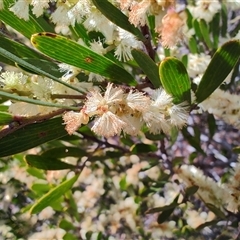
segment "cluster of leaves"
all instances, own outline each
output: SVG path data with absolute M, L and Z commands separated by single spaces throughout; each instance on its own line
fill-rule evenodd
M 119 173 L 125 172 L 128 166 L 122 168 L 118 163 L 119 157 L 135 154 L 142 160 L 147 158 L 151 166 L 159 166 L 162 172 L 161 177 L 155 181 L 148 179 L 143 180 L 144 190 L 138 193 L 138 189 L 128 185 L 123 177 L 121 184 L 121 191 L 126 191 L 128 196 L 134 196 L 139 205 L 139 214 L 143 216 L 153 213 L 159 213 L 158 222 L 160 224 L 167 220 L 172 219 L 178 221 L 178 230 L 175 235 L 188 237 L 198 233 L 187 227 L 186 219 L 179 223 L 185 209 L 181 209 L 180 213 L 176 211 L 179 206 L 189 201 L 198 188 L 185 189 L 183 201 L 179 202 L 178 197 L 168 206 L 148 210 L 146 202 L 150 195 L 157 192 L 161 193 L 165 183 L 169 181 L 173 167 L 179 165 L 183 158 L 175 158 L 171 148 L 176 142 L 179 135 L 183 136 L 182 145 L 186 140 L 196 151 L 188 158 L 190 162 L 198 156 L 206 156 L 201 147 L 200 132 L 197 126 L 193 126 L 194 132 L 192 136 L 186 127 L 180 133 L 176 130 L 172 130 L 172 135 L 168 137 L 162 134 L 153 135 L 143 128 L 144 135 L 150 143 L 143 143 L 141 137 L 122 136 L 118 139 L 114 139 L 115 144 L 109 142 L 94 135 L 87 126 L 81 127 L 77 136 L 68 136 L 62 123 L 61 114 L 67 109 L 76 109 L 72 107 L 52 104 L 0 91 L 0 123 L 2 127 L 0 134 L 0 156 L 2 164 L 1 172 L 7 171 L 10 159 L 17 159 L 31 176 L 41 179 L 46 179 L 45 170 L 52 170 L 56 171 L 67 169 L 74 171 L 75 175 L 70 179 L 64 178 L 59 185 L 34 184 L 29 190 L 19 182 L 10 183 L 17 189 L 22 189 L 13 201 L 24 211 L 28 211 L 32 214 L 38 213 L 48 206 L 52 206 L 58 212 L 60 217 L 56 221 L 59 226 L 69 232 L 65 235 L 65 239 L 77 239 L 77 228 L 69 222 L 64 220 L 64 215 L 72 216 L 76 221 L 81 221 L 73 197 L 73 192 L 82 187 L 73 187 L 85 165 L 81 160 L 84 156 L 91 164 L 92 170 L 103 166 L 106 186 L 106 192 L 100 201 L 100 209 L 108 207 L 103 205 L 112 202 L 108 197 L 109 180 L 112 176 L 111 171 Z M 30 40 L 35 49 L 10 38 L 4 33 L 0 33 L 0 62 L 6 65 L 17 66 L 25 71 L 47 77 L 71 88 L 72 86 L 60 80 L 62 74 L 59 70 L 57 62 L 62 62 L 79 68 L 88 72 L 92 72 L 103 76 L 111 82 L 137 87 L 138 83 L 134 74 L 143 72 L 154 88 L 162 87 L 173 96 L 176 104 L 185 100 L 192 104 L 192 108 L 206 99 L 219 87 L 228 75 L 234 68 L 239 60 L 240 44 L 238 40 L 232 40 L 218 48 L 220 34 L 225 37 L 227 16 L 224 10 L 216 15 L 209 26 L 203 21 L 194 19 L 188 11 L 188 26 L 195 29 L 195 34 L 188 42 L 190 53 L 197 53 L 210 50 L 213 57 L 198 86 L 192 84 L 186 69 L 187 61 L 187 56 L 180 60 L 170 56 L 166 57 L 158 66 L 150 56 L 139 50 L 133 48 L 132 53 L 134 60 L 128 63 L 122 63 L 116 60 L 111 52 L 104 56 L 98 54 L 86 47 L 80 45 L 74 41 L 80 38 L 87 44 L 99 37 L 100 33 L 87 31 L 82 24 L 77 23 L 72 29 L 71 39 L 56 34 L 52 25 L 42 17 L 36 18 L 33 14 L 28 22 L 16 17 L 8 8 L 12 1 L 6 0 L 4 9 L 0 11 L 0 20 Z M 58 114 L 39 117 L 25 118 L 19 118 L 8 113 L 8 108 L 4 103 L 8 100 L 19 101 L 48 106 L 54 106 L 60 109 Z M 93 2 L 100 12 L 117 25 L 133 34 L 146 45 L 149 40 L 145 39 L 140 30 L 129 23 L 127 17 L 107 1 L 100 1 L 94 0 Z M 227 221 L 227 217 L 212 205 L 207 207 L 217 215 L 217 219 L 205 225 L 200 226 L 198 231 L 208 225 L 213 225 L 222 220 Z M 213 136 L 216 130 L 216 123 L 213 116 L 209 114 L 209 133 Z M 13 218 L 14 213 L 2 213 L 13 228 L 16 223 Z M 20 153 L 40 145 L 38 154 Z M 71 164 L 61 160 L 67 157 L 77 158 L 77 164 Z M 103 162 L 108 159 L 115 165 L 115 169 L 108 172 L 108 166 Z M 141 237 L 146 239 L 149 235 L 140 229 L 138 232 Z M 107 239 L 107 233 L 100 233 L 97 239 Z M 26 231 L 14 233 L 19 237 L 25 237 Z M 67 202 L 68 210 L 63 209 L 61 202 Z M 191 91 L 195 92 L 196 100 L 191 100 Z M 132 72 L 127 71 L 124 64 L 132 68 Z M 170 170 L 169 174 L 164 173 L 163 168 Z M 87 233 L 86 239 L 91 239 L 91 233 Z M 79 76 L 79 81 L 85 81 L 84 77 Z M 88 148 L 97 144 L 90 152 Z M 160 163 L 157 159 L 168 159 Z M 216 28 L 221 21 L 222 27 Z M 28 205 L 29 199 L 34 202 Z M 125 227 L 123 231 L 131 231 Z M 153 22 L 150 16 L 149 23 Z M 164 146 L 167 141 L 169 146 Z M 25 205 L 19 205 L 22 201 Z M 233 221 L 233 227 L 237 222 Z

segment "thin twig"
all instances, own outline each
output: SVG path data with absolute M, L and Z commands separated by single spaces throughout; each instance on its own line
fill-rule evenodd
M 52 118 L 61 114 L 68 110 L 66 109 L 58 109 L 58 110 L 48 113 L 49 114 L 40 115 L 29 117 L 14 116 L 14 120 L 8 125 L 9 126 L 1 131 L 0 132 L 0 139 L 22 128 L 28 125 L 35 123 L 41 122 L 48 119 Z

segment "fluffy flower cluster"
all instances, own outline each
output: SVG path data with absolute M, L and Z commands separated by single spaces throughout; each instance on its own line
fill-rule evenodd
M 164 47 L 172 47 L 176 45 L 178 41 L 182 39 L 182 28 L 185 22 L 184 18 L 181 17 L 179 13 L 175 12 L 174 8 L 176 1 L 174 0 L 164 0 L 166 1 L 151 0 L 135 1 L 119 0 L 120 4 L 120 8 L 128 13 L 130 23 L 136 26 L 143 26 L 147 23 L 148 15 L 155 15 L 155 31 L 160 35 L 161 43 Z
M 207 68 L 208 65 L 211 59 L 210 55 L 204 54 L 206 53 L 195 54 L 189 53 L 188 56 L 188 64 L 187 68 L 189 76 L 193 78 L 197 77 L 199 75 L 203 74 Z
M 141 238 L 137 228 L 140 227 L 149 235 L 147 239 L 161 239 L 174 237 L 174 230 L 178 229 L 177 222 L 171 220 L 160 224 L 157 221 L 158 214 L 148 214 L 146 218 L 138 212 L 141 207 L 141 202 L 136 201 L 135 193 L 129 193 L 132 189 L 141 192 L 146 188 L 142 181 L 148 178 L 153 185 L 161 177 L 162 171 L 160 165 L 151 166 L 147 160 L 142 160 L 136 155 L 121 156 L 118 162 L 118 166 L 122 168 L 121 172 L 116 172 L 116 166 L 111 159 L 107 159 L 103 162 L 98 161 L 94 167 L 89 164 L 83 169 L 79 178 L 75 184 L 76 189 L 73 193 L 73 200 L 76 205 L 76 214 L 81 215 L 80 221 L 73 217 L 66 211 L 56 213 L 52 207 L 47 207 L 38 214 L 31 214 L 27 212 L 20 214 L 20 209 L 13 203 L 10 208 L 19 214 L 18 222 L 28 223 L 28 227 L 25 234 L 25 239 L 62 239 L 67 238 L 66 231 L 54 223 L 62 222 L 62 220 L 71 223 L 74 228 L 70 231 L 84 239 L 89 231 L 93 232 L 91 239 L 97 239 L 99 232 L 105 233 L 111 235 L 111 240 L 116 240 L 121 239 L 119 232 L 123 235 L 122 239 L 132 239 L 133 234 L 136 240 Z M 50 171 L 46 173 L 48 181 L 29 175 L 27 171 L 28 167 L 21 165 L 17 160 L 13 162 L 15 169 L 10 168 L 3 171 L 0 175 L 0 181 L 2 176 L 7 177 L 7 181 L 16 176 L 14 174 L 18 168 L 18 174 L 16 177 L 22 184 L 26 184 L 27 189 L 31 190 L 34 184 L 41 184 L 45 186 L 59 184 L 68 172 L 68 170 Z M 180 192 L 181 189 L 177 182 L 168 182 L 161 190 L 161 194 L 158 192 L 151 193 L 146 196 L 144 200 L 149 208 L 164 206 L 170 204 Z M 3 223 L 0 227 L 0 229 L 4 239 L 15 239 L 10 227 Z M 122 179 L 126 179 L 126 190 L 122 190 Z M 63 159 L 66 162 L 73 163 L 74 159 L 68 157 Z M 18 189 L 14 189 L 9 201 L 11 202 Z M 62 205 L 64 209 L 70 205 L 63 200 Z M 128 227 L 129 232 L 123 233 L 119 230 Z M 108 166 L 107 176 L 105 175 L 104 166 Z M 73 172 L 70 172 L 66 178 L 70 177 Z M 100 203 L 109 203 L 105 206 Z M 83 187 L 80 189 L 76 188 L 79 186 Z M 109 152 L 109 148 L 104 150 Z M 75 163 L 79 160 L 75 158 Z M 106 183 L 108 187 L 106 190 Z
M 235 212 L 239 211 L 240 205 L 240 157 L 239 155 L 238 161 L 235 166 L 233 172 L 232 170 L 232 175 L 229 180 L 225 187 L 229 191 L 231 198 L 228 199 L 228 209 L 231 211 Z
M 66 125 L 66 129 L 69 134 L 73 134 L 82 124 L 87 124 L 92 117 L 96 117 L 92 127 L 92 131 L 99 135 L 107 137 L 118 135 L 122 132 L 136 136 L 145 122 L 151 132 L 155 134 L 162 132 L 169 133 L 172 127 L 175 126 L 179 128 L 183 127 L 187 123 L 188 113 L 186 103 L 175 105 L 172 102 L 172 97 L 168 94 L 162 88 L 154 91 L 151 98 L 141 92 L 130 90 L 128 93 L 124 92 L 122 88 L 116 87 L 109 83 L 103 96 L 99 90 L 91 91 L 86 101 L 84 106 L 79 113 L 71 111 L 64 114 L 63 118 Z
M 63 238 L 66 233 L 66 231 L 60 228 L 49 228 L 46 226 L 45 225 L 45 230 L 44 228 L 41 232 L 37 232 L 33 234 L 28 238 L 29 240 L 44 239 L 63 239 Z
M 161 37 L 161 43 L 164 47 L 168 48 L 169 47 L 171 48 L 175 46 L 179 42 L 183 39 L 183 27 L 185 22 L 185 18 L 179 14 L 174 11 L 169 11 L 162 19 L 162 24 L 156 28 L 157 32 L 159 32 Z
M 57 33 L 61 33 L 66 35 L 71 34 L 69 26 L 73 26 L 77 23 L 83 24 L 87 31 L 99 31 L 104 35 L 106 44 L 111 45 L 111 47 L 115 47 L 115 54 L 118 59 L 126 61 L 132 59 L 131 51 L 128 49 L 137 48 L 141 48 L 142 44 L 131 34 L 120 28 L 107 19 L 95 6 L 90 0 L 68 0 L 64 1 L 52 0 L 17 0 L 13 5 L 9 6 L 10 11 L 19 17 L 27 21 L 29 20 L 29 13 L 30 11 L 37 17 L 41 16 L 49 8 L 51 3 L 55 3 L 56 8 L 52 13 L 50 10 L 50 20 L 56 25 L 55 29 Z M 186 16 L 175 9 L 184 9 L 178 5 L 176 0 L 166 0 L 162 1 L 156 0 L 112 0 L 111 3 L 117 7 L 127 15 L 129 19 L 129 22 L 138 27 L 148 24 L 148 16 L 153 15 L 155 16 L 155 30 L 159 35 L 161 43 L 163 47 L 174 47 L 181 40 L 185 34 L 184 28 L 186 28 Z M 213 1 L 205 0 L 196 0 L 193 5 L 188 4 L 187 8 L 191 13 L 195 19 L 203 19 L 207 22 L 211 21 L 216 13 L 218 13 L 221 9 L 222 1 L 218 0 Z M 225 0 L 224 2 L 229 9 L 239 9 L 240 7 L 239 1 L 231 1 Z M 0 2 L 0 10 L 4 7 Z
M 49 78 L 36 75 L 29 75 L 21 73 L 9 71 L 5 71 L 0 74 L 0 86 L 3 91 L 16 94 L 20 96 L 28 97 L 30 99 L 35 99 L 40 100 L 44 102 L 51 103 L 64 104 L 62 105 L 70 106 L 77 103 L 77 100 L 69 99 L 63 97 L 69 95 L 79 95 L 79 92 L 72 89 L 57 82 L 56 82 Z M 38 105 L 22 102 L 16 102 L 11 104 L 9 108 L 9 112 L 15 115 L 22 116 L 33 116 L 41 114 L 45 114 L 53 111 L 58 108 Z M 76 88 L 77 88 L 84 92 L 88 88 L 92 87 L 92 83 L 80 83 L 76 78 L 72 77 L 73 73 L 71 69 L 71 74 L 67 73 L 63 75 L 62 80 Z M 54 96 L 59 94 L 64 96 L 59 98 L 55 98 Z
M 81 237 L 85 239 L 86 233 L 90 231 L 97 233 L 100 231 L 104 232 L 107 228 L 113 240 L 121 239 L 117 235 L 119 230 L 122 226 L 122 220 L 128 226 L 129 230 L 137 233 L 136 228 L 141 227 L 150 235 L 148 239 L 161 239 L 165 236 L 169 237 L 173 237 L 173 231 L 176 227 L 176 222 L 174 221 L 166 222 L 162 224 L 157 224 L 157 215 L 152 215 L 147 218 L 140 218 L 138 211 L 140 205 L 131 194 L 126 194 L 126 192 L 122 192 L 121 185 L 122 179 L 126 179 L 126 184 L 130 187 L 126 189 L 136 188 L 144 190 L 144 186 L 138 176 L 145 174 L 141 178 L 151 178 L 154 171 L 157 180 L 161 175 L 159 166 L 151 167 L 147 161 L 141 161 L 139 157 L 135 155 L 131 155 L 129 156 L 122 156 L 119 160 L 122 167 L 132 164 L 132 167 L 123 173 L 115 173 L 114 166 L 110 160 L 106 160 L 104 164 L 107 164 L 109 168 L 109 173 L 113 170 L 111 179 L 110 181 L 113 187 L 109 192 L 104 187 L 104 178 L 103 169 L 99 167 L 95 172 L 89 167 L 84 168 L 76 184 L 81 184 L 85 186 L 84 191 L 75 191 L 73 195 L 74 199 L 76 202 L 78 213 L 85 219 L 80 223 L 75 223 L 76 226 L 80 226 L 80 231 Z M 147 201 L 148 207 L 158 207 L 172 202 L 180 190 L 176 183 L 170 184 L 164 187 L 164 197 L 160 196 L 158 192 L 153 195 L 150 194 L 146 197 Z M 113 200 L 106 209 L 98 210 L 99 205 L 97 204 L 104 194 L 109 194 Z M 133 239 L 126 233 L 122 235 L 126 234 L 123 239 Z M 98 239 L 94 234 L 91 239 Z M 103 166 L 101 162 L 99 166 Z M 172 195 L 168 193 L 172 191 Z M 150 169 L 146 170 L 145 171 L 146 167 Z
M 129 12 L 129 21 L 136 26 L 140 25 L 142 26 L 146 24 L 147 20 L 147 16 L 150 15 L 163 16 L 163 13 L 167 7 L 175 5 L 175 0 L 166 0 L 162 1 L 154 0 L 145 0 L 139 1 L 119 0 L 121 9 L 124 10 L 128 10 Z
M 225 199 L 224 201 L 223 196 L 225 196 L 226 192 L 224 188 L 218 184 L 211 178 L 204 175 L 203 172 L 194 166 L 182 165 L 177 171 L 178 176 L 182 179 L 187 186 L 198 186 L 199 188 L 197 192 L 197 194 L 201 200 L 202 199 L 205 203 L 209 203 L 214 205 L 217 207 L 222 207 L 225 203 Z
M 220 89 L 216 89 L 208 98 L 199 104 L 200 108 L 204 111 L 206 111 L 222 119 L 227 123 L 232 125 L 239 129 L 240 129 L 240 102 L 239 95 L 230 93 L 222 90 Z M 202 75 L 200 75 L 193 80 L 198 84 Z M 228 76 L 225 81 L 225 82 L 229 81 L 229 76 Z
M 221 118 L 226 122 L 234 126 L 239 129 L 240 129 L 240 100 L 239 95 L 234 94 L 230 94 L 229 92 L 222 91 L 221 89 L 217 89 L 211 96 L 200 104 L 200 107 L 204 110 L 215 115 L 216 116 Z
M 214 204 L 213 205 L 222 209 L 224 208 L 230 211 L 235 212 L 239 210 L 240 204 L 239 206 L 240 194 L 239 186 L 240 174 L 240 157 L 238 162 L 234 168 L 232 175 L 227 184 L 223 184 L 215 182 L 212 178 L 205 176 L 202 171 L 194 166 L 183 165 L 176 171 L 178 175 L 184 182 L 188 186 L 198 186 L 199 188 L 196 195 L 206 203 Z
M 221 5 L 220 1 L 198 0 L 197 0 L 195 6 L 189 6 L 188 8 L 195 19 L 203 19 L 207 22 L 210 22 L 213 18 L 216 13 L 220 11 L 221 7 Z
M 1 237 L 5 237 L 3 238 L 2 239 L 6 238 L 4 239 L 14 239 L 14 234 L 10 231 L 12 230 L 10 226 L 3 224 L 1 224 L 0 229 Z M 21 238 L 20 240 L 22 240 Z
M 110 45 L 115 47 L 115 56 L 120 60 L 127 61 L 132 59 L 131 50 L 133 48 L 142 48 L 142 44 L 131 34 L 120 28 L 107 19 L 93 4 L 90 0 L 82 0 L 80 1 L 56 1 L 56 10 L 51 15 L 50 20 L 56 25 L 55 29 L 57 33 L 67 34 L 65 35 L 71 34 L 69 27 L 70 25 L 74 26 L 77 22 L 83 24 L 87 31 L 99 31 L 104 35 L 106 44 Z M 165 47 L 174 47 L 182 37 L 182 27 L 186 21 L 174 10 L 176 0 L 166 0 L 164 1 L 152 0 L 134 1 L 124 0 L 120 0 L 111 2 L 116 6 L 120 8 L 129 18 L 130 23 L 131 23 L 137 27 L 147 24 L 148 15 L 155 15 L 155 30 L 160 36 L 162 45 Z M 49 8 L 50 0 L 38 1 L 40 0 L 19 0 L 9 8 L 17 16 L 27 21 L 29 20 L 29 10 L 38 17 L 40 16 Z
M 134 35 L 120 28 L 107 19 L 93 4 L 90 0 L 70 1 L 56 1 L 46 0 L 42 1 L 38 0 L 18 0 L 14 5 L 10 7 L 10 11 L 11 11 L 20 18 L 21 18 L 27 21 L 29 20 L 29 16 L 30 6 L 32 7 L 32 13 L 38 17 L 42 15 L 47 8 L 48 10 L 50 2 L 56 2 L 56 9 L 51 15 L 50 20 L 56 25 L 55 31 L 58 33 L 66 34 L 66 35 L 70 34 L 69 25 L 73 26 L 77 23 L 83 24 L 87 31 L 95 31 L 100 32 L 104 35 L 105 39 L 104 40 L 107 45 L 111 45 L 112 48 L 115 48 L 115 56 L 120 60 L 127 61 L 132 59 L 131 52 L 132 48 L 142 48 L 142 42 L 138 41 Z
M 190 227 L 195 229 L 199 227 L 201 225 L 207 222 L 213 221 L 215 217 L 215 214 L 212 212 L 211 211 L 209 212 L 196 211 L 196 210 L 187 209 L 185 212 L 186 220 L 187 218 L 187 223 Z

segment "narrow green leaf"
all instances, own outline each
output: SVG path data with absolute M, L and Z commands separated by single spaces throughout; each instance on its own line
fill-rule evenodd
M 116 82 L 126 83 L 130 85 L 135 85 L 136 83 L 132 76 L 124 69 L 112 61 L 107 58 L 96 53 L 88 48 L 81 45 L 73 41 L 61 36 L 55 34 L 49 33 L 39 33 L 33 35 L 31 39 L 32 44 L 40 51 L 50 57 L 57 60 L 79 68 L 87 71 L 102 75 Z
M 174 97 L 175 102 L 179 103 L 180 102 L 186 101 L 191 102 L 190 90 L 191 86 L 190 80 L 186 69 L 181 61 L 175 58 L 171 57 L 167 57 L 161 62 L 159 70 L 160 78 L 163 86 L 167 93 L 168 93 Z
M 103 235 L 101 231 L 98 235 L 96 240 L 102 240 Z
M 8 112 L 9 106 L 1 105 L 0 106 L 0 111 L 3 112 Z
M 189 40 L 189 46 L 190 52 L 194 54 L 198 53 L 198 48 L 196 39 L 193 37 L 192 36 Z
M 21 128 L 12 133 L 5 136 L 2 136 L 6 129 L 2 130 L 0 133 L 0 157 L 9 156 L 14 154 L 19 153 L 47 142 L 68 135 L 64 127 L 63 122 L 61 117 L 58 117 L 38 123 L 31 124 Z
M 110 159 L 110 158 L 115 159 L 113 158 L 118 159 L 122 156 L 122 153 L 119 151 L 106 151 L 105 156 L 106 154 L 106 157 Z
M 75 228 L 75 226 L 70 222 L 65 219 L 62 219 L 59 225 L 59 227 L 67 231 L 72 230 L 76 229 Z
M 185 11 L 187 15 L 187 23 L 188 29 L 194 28 L 193 27 L 193 17 L 188 8 L 186 8 Z
M 149 214 L 156 213 L 167 210 L 174 208 L 174 207 L 178 205 L 173 205 L 175 206 L 171 205 L 168 205 L 166 206 L 153 208 L 146 211 L 145 214 Z
M 92 0 L 93 3 L 102 14 L 106 17 L 112 22 L 116 24 L 116 25 L 137 36 L 139 39 L 144 41 L 145 39 L 139 29 L 135 27 L 129 21 L 127 16 L 125 15 L 117 8 L 108 1 L 96 0 Z
M 164 53 L 165 57 L 170 57 L 171 56 L 171 52 L 169 48 L 164 48 Z
M 240 56 L 240 40 L 233 40 L 226 43 L 216 51 L 201 80 L 196 92 L 196 101 L 199 103 L 203 101 L 213 93 L 215 89 L 217 89 L 225 79 L 234 67 L 236 63 L 237 63 Z
M 11 114 L 4 112 L 0 112 L 0 125 L 5 125 L 11 122 L 12 120 L 13 122 L 13 116 Z
M 38 195 L 42 195 L 44 193 L 48 192 L 50 190 L 50 186 L 49 185 L 44 183 L 45 184 L 34 183 L 31 188 L 31 189 L 37 193 Z
M 184 137 L 191 145 L 192 146 L 200 153 L 203 153 L 201 154 L 205 155 L 205 153 L 202 149 L 199 143 L 199 139 L 198 139 L 194 136 L 193 136 L 188 132 L 186 128 L 184 128 L 181 130 Z
M 228 12 L 227 8 L 225 4 L 222 4 L 221 13 L 221 21 L 222 25 L 221 30 L 221 35 L 222 37 L 226 37 L 228 30 Z
M 156 47 L 158 44 L 158 35 L 159 35 L 155 30 L 156 23 L 155 20 L 156 22 L 156 17 L 153 15 L 149 15 L 148 18 L 148 22 L 149 30 L 151 34 L 151 39 Z
M 225 214 L 218 208 L 214 205 L 210 203 L 206 203 L 207 208 L 213 212 L 214 214 L 222 219 L 225 219 Z
M 63 182 L 59 185 L 56 187 L 52 189 L 46 194 L 42 197 L 31 207 L 30 212 L 31 214 L 35 214 L 41 211 L 48 206 L 56 201 L 68 191 L 73 185 L 77 180 L 79 176 L 79 174 L 76 174 L 75 176 Z
M 128 136 L 123 137 L 121 138 L 121 142 L 125 145 L 131 147 L 134 143 L 132 139 Z
M 68 232 L 63 236 L 63 240 L 78 240 L 80 239 L 73 234 L 69 232 Z
M 43 17 L 36 18 L 33 14 L 29 13 L 29 20 L 27 21 L 18 17 L 12 12 L 8 9 L 16 2 L 12 0 L 2 0 L 4 4 L 4 9 L 0 9 L 0 20 L 4 22 L 5 24 L 10 26 L 16 30 L 24 35 L 25 37 L 30 38 L 32 34 L 39 32 L 46 31 L 54 32 L 54 30 L 43 18 Z
M 224 85 L 228 88 L 225 90 L 229 90 L 231 87 L 232 86 L 236 83 L 236 79 L 239 79 L 240 71 L 240 57 L 238 61 L 236 64 L 233 69 L 232 73 L 231 74 L 231 79 L 229 83 L 229 84 Z M 240 30 L 240 25 L 239 27 L 239 32 Z M 229 85 L 228 87 L 225 85 Z
M 15 62 L 12 61 L 5 57 L 0 54 L 0 63 L 3 63 L 7 65 L 14 66 L 15 66 Z
M 185 192 L 185 196 L 188 197 L 192 196 L 193 195 L 198 191 L 199 187 L 197 186 L 193 186 L 186 188 Z
M 66 86 L 70 88 L 79 92 L 81 92 L 78 88 L 74 87 L 71 85 L 63 81 L 62 81 L 57 77 L 51 74 L 45 70 L 42 70 L 40 67 L 36 66 L 30 62 L 28 62 L 14 54 L 8 51 L 0 46 L 0 55 L 1 55 L 5 57 L 14 62 L 15 62 L 25 68 L 31 70 L 31 71 L 36 73 L 37 74 L 46 76 L 50 78 L 54 81 L 61 83 L 61 84 Z
M 196 231 L 200 231 L 206 227 L 210 227 L 210 230 L 212 226 L 216 226 L 219 221 L 221 221 L 221 219 L 214 219 L 216 220 L 208 221 L 200 225 L 196 228 Z M 223 237 L 225 236 L 220 236 Z
M 194 158 L 195 160 L 198 155 L 198 152 L 196 151 L 197 152 L 193 152 L 189 155 L 188 160 L 189 158 L 189 163 L 192 164 L 193 164 L 194 160 Z
M 33 58 L 45 58 L 45 57 L 32 49 L 22 44 L 12 40 L 0 34 L 0 41 L 2 46 L 4 46 L 4 50 L 5 49 L 15 55 L 22 58 L 26 57 Z M 5 63 L 5 64 L 15 66 L 15 62 L 8 59 L 0 54 L 0 62 Z
M 0 46 L 4 46 L 4 49 L 9 52 L 18 57 L 23 59 L 30 64 L 37 66 L 42 70 L 48 73 L 49 73 L 55 77 L 60 78 L 63 74 L 63 73 L 59 71 L 59 68 L 57 64 L 49 61 L 50 60 L 47 60 L 45 56 L 26 46 L 22 44 L 12 40 L 0 35 Z M 29 69 L 23 67 L 19 64 L 17 64 L 20 67 L 24 68 L 25 71 L 29 71 Z M 16 65 L 16 63 L 18 62 L 14 62 L 10 61 L 11 65 Z M 31 72 L 35 73 L 35 70 Z
M 88 33 L 89 39 L 90 37 L 90 42 L 97 41 L 99 41 L 99 39 L 103 39 L 106 37 L 101 33 L 103 32 L 95 31 L 91 31 Z
M 188 55 L 186 54 L 187 55 L 183 55 L 181 60 L 185 67 L 186 69 L 188 65 Z
M 177 140 L 179 135 L 179 131 L 177 127 L 173 127 L 171 130 L 170 137 L 170 142 L 172 146 Z
M 202 134 L 198 126 L 196 125 L 192 127 L 192 128 L 194 132 L 194 137 L 199 145 L 201 143 L 201 139 L 200 138 Z
M 123 192 L 124 191 L 127 189 L 127 183 L 125 175 L 124 178 L 123 176 L 119 183 L 120 188 Z
M 42 170 L 41 170 L 34 168 L 28 167 L 27 170 L 28 173 L 33 176 L 37 178 L 45 180 L 46 178 L 46 177 Z
M 82 39 L 87 46 L 91 46 L 90 45 L 89 43 L 91 39 L 90 38 L 88 35 L 87 30 L 84 26 L 84 25 L 80 23 L 76 23 L 73 28 L 73 26 L 70 26 L 70 28 L 75 34 L 76 36 L 77 34 L 77 37 Z
M 166 221 L 167 219 L 168 221 L 168 219 L 173 212 L 175 208 L 170 209 L 166 210 L 159 214 L 157 221 L 159 225 L 160 224 Z
M 58 170 L 69 169 L 73 169 L 77 167 L 73 165 L 63 162 L 56 158 L 55 158 L 54 154 L 50 159 L 50 157 L 46 157 L 37 155 L 32 155 L 30 154 L 25 156 L 25 160 L 29 166 L 34 167 L 39 169 L 48 170 Z
M 72 191 L 68 191 L 65 195 L 65 198 L 69 204 L 68 212 L 71 216 L 75 217 L 76 221 L 80 222 L 81 216 L 82 215 L 79 215 L 77 202 L 76 201 L 74 197 L 73 198 L 73 193 Z
M 161 82 L 159 77 L 158 68 L 156 64 L 147 54 L 142 51 L 135 49 L 132 50 L 132 55 L 135 60 L 142 70 L 147 76 L 152 83 L 155 88 L 159 88 L 161 86 Z
M 56 63 L 48 61 L 48 60 L 36 58 L 27 58 L 23 57 L 23 60 L 28 63 L 32 65 L 36 66 L 41 70 L 49 74 L 50 74 L 56 78 L 61 78 L 63 76 L 63 72 L 60 72 L 59 66 Z M 29 71 L 29 69 L 24 68 L 25 71 Z M 33 74 L 36 72 L 32 72 Z
M 62 158 L 72 156 L 72 157 L 76 157 L 80 158 L 87 155 L 86 151 L 83 150 L 79 148 L 75 147 L 69 147 L 65 146 L 63 147 L 57 147 L 50 149 L 49 149 L 42 154 L 41 155 L 41 156 L 46 158 L 54 156 L 56 158 Z
M 173 209 L 177 206 L 179 205 L 178 202 L 179 195 L 177 195 L 171 204 L 163 206 L 164 207 L 158 207 L 150 209 L 145 212 L 147 214 L 155 213 L 163 211 L 165 211 Z
M 193 25 L 195 32 L 196 35 L 199 39 L 201 42 L 203 40 L 203 36 L 201 31 L 200 26 L 198 19 L 193 19 Z
M 146 131 L 145 135 L 147 139 L 155 141 L 162 140 L 166 137 L 165 136 L 162 132 L 162 134 L 154 134 L 147 132 Z
M 19 96 L 15 94 L 8 93 L 6 92 L 0 91 L 0 96 L 5 97 L 9 99 L 17 100 L 18 101 L 25 102 L 37 105 L 52 107 L 63 108 L 75 110 L 77 110 L 80 108 L 57 104 L 48 102 L 44 102 L 40 100 L 37 100 L 26 97 Z
M 213 37 L 213 41 L 214 49 L 217 49 L 218 47 L 220 32 L 221 28 L 220 27 L 220 13 L 216 13 L 218 14 L 215 14 L 213 19 L 211 23 L 211 30 Z
M 240 146 L 236 146 L 238 147 L 234 147 L 233 150 L 234 153 L 240 154 Z
M 172 159 L 172 166 L 175 166 L 173 167 L 181 165 L 184 161 L 184 157 L 176 157 Z
M 208 114 L 207 121 L 209 130 L 210 138 L 212 138 L 215 133 L 215 132 L 217 129 L 217 125 L 214 117 L 213 114 Z
M 92 231 L 89 231 L 85 234 L 86 240 L 91 240 L 91 237 L 93 233 Z
M 210 39 L 209 28 L 205 20 L 203 19 L 201 19 L 199 23 L 200 31 L 201 29 L 202 36 L 204 36 L 204 40 L 210 50 L 212 47 L 212 43 Z
M 5 47 L 4 48 L 4 49 L 17 56 L 20 57 L 25 58 L 23 57 L 30 58 L 45 58 L 44 56 L 32 49 L 23 44 L 20 43 L 12 40 L 0 34 L 0 38 L 1 46 Z M 1 14 L 1 10 L 0 12 Z
M 152 145 L 140 143 L 139 144 L 135 144 L 132 148 L 131 151 L 133 154 L 144 153 L 153 152 L 157 151 L 158 148 L 154 145 L 152 143 Z

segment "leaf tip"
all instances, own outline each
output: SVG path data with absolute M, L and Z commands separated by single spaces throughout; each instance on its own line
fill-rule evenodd
M 52 38 L 56 38 L 57 36 L 58 35 L 50 32 L 38 32 L 40 33 L 36 33 L 32 35 L 30 41 L 31 39 L 31 42 L 35 47 L 37 44 L 35 40 L 36 37 L 40 37 L 44 36 Z

